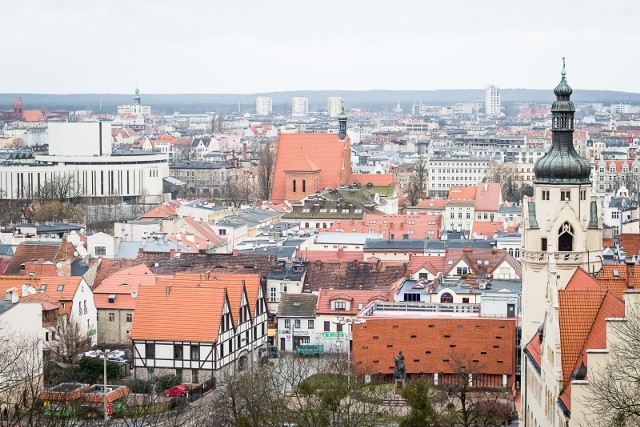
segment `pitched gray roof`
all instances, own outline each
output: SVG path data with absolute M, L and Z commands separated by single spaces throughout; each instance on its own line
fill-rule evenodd
M 317 296 L 312 294 L 282 294 L 278 309 L 278 317 L 315 317 L 315 309 L 317 300 Z

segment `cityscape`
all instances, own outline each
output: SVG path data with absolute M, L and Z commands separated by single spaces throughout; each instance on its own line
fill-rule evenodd
M 562 46 L 575 5 L 558 6 L 567 27 L 544 37 L 528 24 L 519 30 L 513 21 L 523 18 L 504 3 L 496 14 L 517 40 L 504 40 L 503 48 L 549 42 L 548 50 L 527 70 L 519 51 L 509 58 L 479 59 L 470 51 L 478 70 L 455 68 L 442 75 L 443 63 L 422 71 L 436 80 L 417 84 L 415 66 L 394 64 L 355 71 L 357 64 L 371 66 L 366 42 L 354 50 L 354 41 L 366 36 L 383 48 L 391 40 L 409 48 L 402 24 L 390 23 L 384 43 L 371 25 L 385 22 L 379 11 L 365 10 L 364 3 L 216 2 L 220 29 L 204 34 L 182 23 L 187 13 L 210 12 L 214 5 L 190 4 L 174 11 L 178 38 L 213 49 L 211 56 L 188 64 L 195 69 L 190 79 L 172 69 L 173 59 L 122 66 L 152 39 L 185 61 L 193 47 L 176 44 L 158 29 L 170 21 L 171 8 L 131 5 L 131 14 L 148 8 L 156 23 L 122 18 L 120 31 L 106 28 L 115 11 L 69 0 L 64 9 L 38 4 L 32 9 L 35 35 L 51 30 L 52 49 L 64 53 L 47 83 L 9 70 L 7 83 L 0 83 L 0 426 L 420 427 L 419 426 L 640 426 L 640 90 L 626 68 L 593 70 L 581 45 Z M 128 36 L 112 80 L 96 69 L 93 81 L 66 68 L 85 67 L 95 53 L 66 58 L 86 43 L 52 47 L 70 28 L 52 29 L 48 16 L 76 25 L 78 32 L 94 22 L 93 46 L 130 28 L 148 29 L 148 33 Z M 309 22 L 309 32 L 293 37 L 278 26 L 306 12 L 337 23 Z M 410 7 L 406 3 L 389 12 L 391 17 L 416 12 L 407 25 L 431 12 L 446 16 L 456 12 L 431 5 Z M 240 57 L 252 56 L 255 75 L 228 71 Z M 450 31 L 435 23 L 434 28 L 410 30 L 416 41 Z M 449 35 L 484 39 L 486 30 L 463 28 Z M 472 22 L 472 14 L 485 15 L 475 4 L 460 12 L 461 23 Z M 264 14 L 241 25 L 242 8 Z M 28 12 L 16 4 L 8 28 Z M 450 52 L 439 45 L 431 47 L 444 60 Z M 202 79 L 202 71 L 226 68 L 210 75 L 212 83 Z M 301 76 L 287 69 L 297 57 Z M 323 62 L 328 49 L 336 54 L 330 66 Z M 20 57 L 23 65 L 36 66 L 38 59 Z

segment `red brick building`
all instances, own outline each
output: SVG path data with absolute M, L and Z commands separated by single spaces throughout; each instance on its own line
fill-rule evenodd
M 444 313 L 383 311 L 374 313 L 370 316 L 360 316 L 366 322 L 353 325 L 353 360 L 356 368 L 373 375 L 391 376 L 394 372 L 394 359 L 401 350 L 405 356 L 406 372 L 409 378 L 413 375 L 425 376 L 436 383 L 442 384 L 455 375 L 454 366 L 455 360 L 468 361 L 477 367 L 477 373 L 472 380 L 474 386 L 504 387 L 514 387 L 516 366 L 516 318 L 490 318 L 468 313 Z

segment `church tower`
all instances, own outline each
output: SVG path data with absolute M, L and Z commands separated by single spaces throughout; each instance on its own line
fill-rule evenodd
M 523 305 L 522 341 L 528 343 L 543 322 L 547 306 L 557 304 L 555 297 L 557 289 L 564 289 L 577 268 L 581 268 L 592 274 L 601 268 L 602 256 L 602 226 L 596 200 L 591 200 L 590 164 L 578 154 L 573 145 L 574 119 L 575 106 L 570 99 L 572 91 L 567 82 L 563 57 L 561 81 L 554 91 L 556 99 L 552 106 L 552 147 L 535 165 L 534 198 L 525 198 L 523 207 L 522 264 Z

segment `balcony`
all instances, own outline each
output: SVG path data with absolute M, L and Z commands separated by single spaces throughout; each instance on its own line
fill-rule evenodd
M 572 251 L 570 252 L 554 252 L 553 254 L 556 264 L 561 265 L 561 264 L 572 265 L 582 264 L 587 262 L 587 252 L 579 251 Z M 521 260 L 534 264 L 547 264 L 549 253 L 545 251 L 528 251 L 524 250 L 521 255 Z

